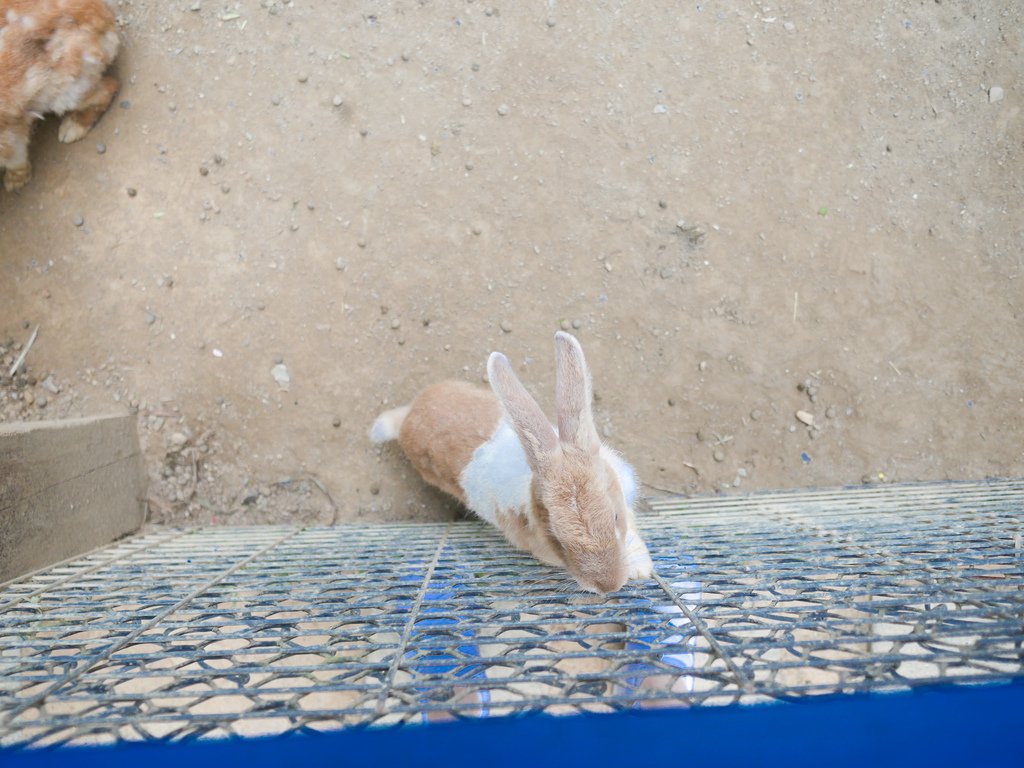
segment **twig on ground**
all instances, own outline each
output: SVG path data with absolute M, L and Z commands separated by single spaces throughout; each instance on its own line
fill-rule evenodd
M 8 377 L 13 378 L 18 369 L 23 363 L 36 338 L 41 326 L 37 326 L 23 350 L 11 368 Z

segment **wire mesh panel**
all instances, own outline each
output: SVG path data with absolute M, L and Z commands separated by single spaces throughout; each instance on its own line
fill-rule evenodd
M 609 597 L 581 594 L 568 577 L 509 547 L 491 527 L 473 523 L 316 528 L 156 529 L 9 584 L 0 591 L 0 744 L 21 746 L 235 736 L 541 712 L 558 713 L 781 700 L 811 694 L 899 688 L 941 681 L 992 681 L 1024 676 L 1024 481 L 777 493 L 728 498 L 659 500 L 640 520 L 658 575 Z

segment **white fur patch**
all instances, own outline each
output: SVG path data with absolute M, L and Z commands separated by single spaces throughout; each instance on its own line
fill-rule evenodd
M 377 444 L 398 439 L 402 425 L 410 409 L 409 405 L 383 412 L 373 423 L 369 435 L 371 442 Z
M 468 506 L 481 518 L 496 526 L 496 511 L 526 511 L 530 509 L 531 501 L 530 489 L 532 474 L 523 449 L 512 427 L 503 419 L 495 433 L 489 440 L 477 448 L 472 459 L 463 471 L 459 481 L 466 496 Z
M 463 471 L 460 484 L 466 496 L 468 506 L 480 517 L 497 526 L 495 513 L 500 510 L 529 510 L 531 505 L 530 489 L 532 474 L 523 449 L 512 427 L 504 418 L 495 433 L 488 441 L 477 448 L 470 462 Z M 635 502 L 638 486 L 633 469 L 611 449 L 602 446 L 600 453 L 616 473 L 623 490 L 627 507 L 631 508 Z

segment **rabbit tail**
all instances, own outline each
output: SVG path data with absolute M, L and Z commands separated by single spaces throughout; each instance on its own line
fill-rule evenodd
M 369 434 L 371 443 L 378 444 L 398 439 L 402 425 L 410 410 L 409 405 L 385 411 L 374 421 Z

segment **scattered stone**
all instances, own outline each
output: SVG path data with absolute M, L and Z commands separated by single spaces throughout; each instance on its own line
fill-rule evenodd
M 485 10 L 485 14 L 490 17 L 491 16 L 493 16 L 495 10 L 491 7 L 487 7 Z
M 814 418 L 813 415 L 805 411 L 799 410 L 795 414 L 796 418 L 801 422 L 808 426 L 813 426 L 814 422 Z
M 290 376 L 286 366 L 282 364 L 276 364 L 271 370 L 271 374 L 277 384 L 281 387 L 287 389 L 290 384 Z
M 308 80 L 308 74 L 305 72 L 300 72 L 298 75 L 298 81 L 301 83 L 306 83 Z
M 380 492 L 380 487 L 377 485 L 373 485 L 370 487 L 370 491 L 372 495 L 378 495 Z
M 222 193 L 226 194 L 230 192 L 230 185 L 226 183 L 225 183 L 221 185 L 221 187 Z
M 666 209 L 668 206 L 668 201 L 665 199 L 660 199 L 658 204 L 662 209 Z
M 338 271 L 344 271 L 346 267 L 345 261 L 342 257 L 338 257 L 335 262 L 335 266 Z
M 75 227 L 80 227 L 84 225 L 84 219 L 80 216 L 76 215 L 73 219 L 73 223 Z
M 202 176 L 204 176 L 208 175 L 209 171 L 207 167 L 205 166 L 200 166 L 199 171 Z
M 276 96 L 273 96 L 271 101 L 274 106 L 278 106 L 281 104 L 282 100 L 280 96 L 274 95 Z
M 1004 96 L 1004 89 L 998 86 L 994 86 L 989 89 L 988 95 L 990 103 L 995 103 L 1003 100 Z
M 790 31 L 790 32 L 795 30 L 795 24 L 792 22 L 785 22 L 784 24 L 784 28 L 786 31 Z
M 583 324 L 581 320 L 575 318 L 572 322 L 572 327 L 577 330 L 581 328 Z
M 667 402 L 670 407 L 674 407 L 676 403 L 675 399 L 671 397 L 669 397 Z
M 472 104 L 472 100 L 469 98 L 464 98 L 462 101 L 462 105 L 465 107 L 470 107 Z
M 179 448 L 183 447 L 187 442 L 188 438 L 184 433 L 180 432 L 174 432 L 170 437 L 171 444 Z
M 137 193 L 136 189 L 132 187 L 127 187 L 126 191 L 129 197 L 135 197 Z
M 474 235 L 478 236 L 483 233 L 482 232 L 482 227 L 478 224 L 474 224 L 472 228 L 472 231 Z
M 673 277 L 675 273 L 674 269 L 670 268 L 663 268 L 660 272 L 660 277 L 665 280 L 669 279 Z
M 340 107 L 343 103 L 343 97 L 340 95 L 335 95 L 332 100 L 333 105 L 336 107 Z
M 507 320 L 503 320 L 500 324 L 501 330 L 506 333 L 511 333 L 513 329 L 512 324 Z
M 716 449 L 713 454 L 713 457 L 716 462 L 723 462 L 725 458 L 724 452 L 720 449 Z
M 168 105 L 168 107 L 169 111 L 174 112 L 176 111 L 177 107 L 176 103 L 171 101 Z
M 498 107 L 497 112 L 500 116 L 506 116 L 509 111 L 509 107 L 503 104 Z
M 703 360 L 699 362 L 698 369 L 702 372 L 706 371 L 708 366 L 707 362 Z
M 246 506 L 250 506 L 254 505 L 258 502 L 260 495 L 256 489 L 247 489 L 242 498 L 241 503 Z
M 106 150 L 106 147 L 104 143 L 101 142 L 96 144 L 96 150 L 98 154 L 104 154 Z
M 745 468 L 741 467 L 737 469 L 737 475 L 742 478 L 746 478 L 748 476 L 748 472 Z
M 475 167 L 473 160 L 467 160 L 465 164 L 465 167 L 467 171 L 472 171 Z
M 30 390 L 25 390 L 22 396 L 26 404 L 31 405 L 34 403 L 35 398 L 34 393 Z
M 836 410 L 834 406 L 830 406 L 826 409 L 825 416 L 829 419 L 833 419 L 836 415 Z
M 147 312 L 145 319 L 146 323 L 151 325 L 154 324 L 157 318 L 154 314 Z
M 361 127 L 359 133 L 360 131 L 360 135 L 364 137 L 368 135 L 368 128 L 364 127 Z
M 36 397 L 35 402 L 36 406 L 41 409 L 46 407 L 48 403 L 48 400 L 45 395 L 40 394 Z
M 401 59 L 406 62 L 409 61 L 410 57 L 410 53 L 407 51 L 403 51 L 401 55 Z
M 361 248 L 365 248 L 367 244 L 367 242 L 365 238 L 361 237 L 357 240 L 357 245 Z
M 604 437 L 609 438 L 613 436 L 613 430 L 609 424 L 605 424 L 602 428 L 602 433 Z
M 190 10 L 196 12 L 201 10 L 201 4 L 200 0 L 197 0 L 190 6 Z
M 283 364 L 283 357 L 278 355 L 275 359 L 275 364 Z
M 549 27 L 553 27 L 556 25 L 557 21 L 555 17 L 548 17 L 547 22 L 547 26 Z
M 332 426 L 335 428 L 339 428 L 341 425 L 341 420 L 339 417 L 335 417 L 332 422 Z
M 753 409 L 750 413 L 750 417 L 753 421 L 757 421 L 761 418 L 762 412 L 757 409 Z
M 401 323 L 400 319 L 396 317 L 392 319 L 390 324 L 392 329 L 396 329 L 400 328 L 401 324 Z
M 299 227 L 298 223 L 293 222 L 290 226 L 291 231 L 297 231 Z
M 710 435 L 707 427 L 702 427 L 697 429 L 696 436 L 699 442 L 705 442 L 709 439 Z

